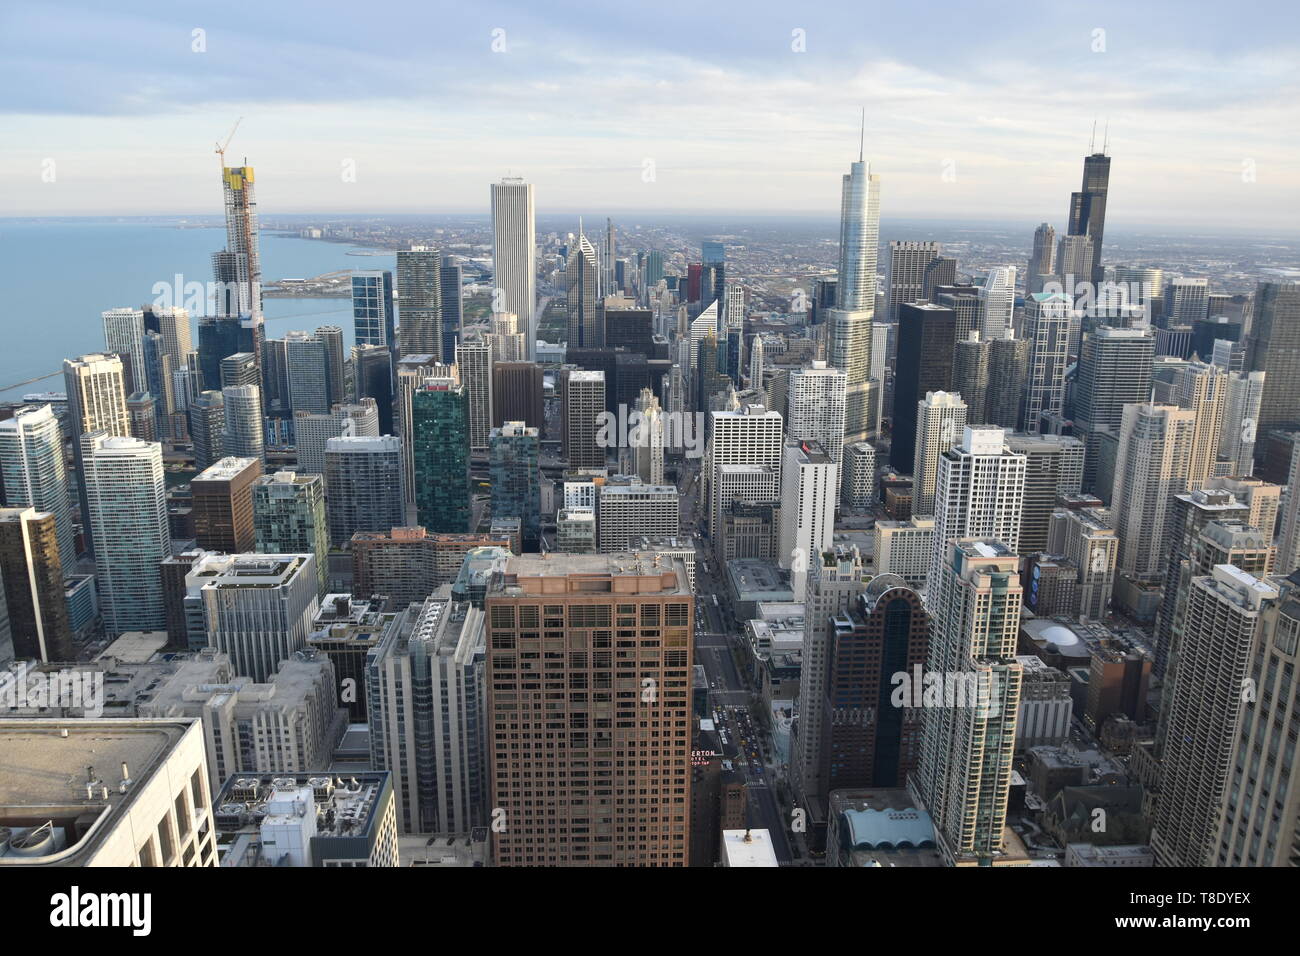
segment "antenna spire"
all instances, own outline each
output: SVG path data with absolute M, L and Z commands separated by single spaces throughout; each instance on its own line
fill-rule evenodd
M 1102 153 L 1105 154 L 1108 147 L 1108 131 L 1109 121 L 1107 117 L 1104 128 L 1104 137 Z
M 1096 120 L 1094 117 L 1094 121 L 1092 125 L 1092 131 L 1090 137 L 1090 143 L 1089 148 L 1091 153 L 1095 150 L 1095 134 Z
M 861 114 L 860 139 L 860 149 L 859 162 L 864 162 L 864 156 L 865 124 L 865 107 L 861 107 Z

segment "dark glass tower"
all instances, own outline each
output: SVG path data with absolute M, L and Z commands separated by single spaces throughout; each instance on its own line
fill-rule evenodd
M 416 488 L 415 497 L 420 525 L 432 532 L 465 533 L 470 531 L 469 422 L 469 405 L 467 389 L 452 380 L 430 380 L 416 390 L 412 395 L 413 451 Z
M 951 385 L 957 316 L 953 309 L 929 303 L 904 303 L 899 308 L 899 339 L 896 366 L 895 395 L 891 442 L 890 465 L 904 474 L 912 474 L 917 418 L 917 404 L 931 391 L 950 391 Z

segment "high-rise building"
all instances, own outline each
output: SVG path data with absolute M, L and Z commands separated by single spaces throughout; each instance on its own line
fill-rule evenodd
M 605 374 L 600 371 L 570 370 L 564 376 L 564 415 L 565 427 L 564 442 L 565 452 L 570 468 L 603 468 L 606 462 L 606 449 L 598 443 L 599 417 L 605 412 L 606 390 Z
M 966 425 L 960 444 L 941 453 L 937 472 L 934 513 L 935 525 L 926 592 L 931 594 L 952 542 L 962 538 L 990 538 L 1001 542 L 1005 549 L 1013 553 L 1018 550 L 1025 483 L 1026 458 L 1007 449 L 1004 429 Z
M 472 451 L 487 452 L 489 434 L 492 428 L 492 373 L 493 353 L 489 341 L 479 338 L 458 344 L 455 351 L 456 363 L 468 403 L 468 430 L 469 446 Z
M 1300 783 L 1290 769 L 1295 766 L 1297 742 L 1288 733 L 1285 737 L 1277 730 L 1291 720 L 1300 708 L 1300 687 L 1294 679 L 1296 634 L 1300 631 L 1300 606 L 1295 601 L 1293 580 L 1272 579 L 1267 585 L 1280 587 L 1280 598 L 1265 602 L 1244 678 L 1253 682 L 1255 693 L 1242 700 L 1224 791 L 1224 803 L 1217 830 L 1214 856 L 1204 858 L 1208 866 L 1290 866 L 1296 849 L 1300 816 L 1293 812 L 1278 813 L 1278 808 L 1296 808 Z M 1259 760 L 1259 755 L 1276 753 L 1276 759 Z
M 1265 372 L 1232 371 L 1228 375 L 1228 389 L 1217 453 L 1219 462 L 1227 462 L 1230 473 L 1235 476 L 1249 476 L 1254 472 L 1254 452 L 1266 376 Z
M 284 335 L 287 374 L 286 391 L 292 413 L 327 414 L 331 407 L 331 364 L 326 343 L 317 335 L 303 331 L 290 331 Z
M 1064 556 L 1076 569 L 1075 607 L 1077 615 L 1085 620 L 1103 621 L 1110 611 L 1118 557 L 1118 541 L 1108 513 L 1099 507 L 1059 508 L 1052 513 L 1047 553 Z
M 191 575 L 199 584 L 209 645 L 228 655 L 234 672 L 264 684 L 279 668 L 281 663 L 305 647 L 318 601 L 318 579 L 313 554 L 237 554 L 216 558 Z
M 189 428 L 193 442 L 193 451 L 196 469 L 202 471 L 224 456 L 224 440 L 226 424 L 224 397 L 222 391 L 208 390 L 199 394 L 190 404 L 190 419 Z
M 1055 261 L 1055 229 L 1048 223 L 1044 222 L 1037 227 L 1034 234 L 1032 251 L 1025 278 L 1025 291 L 1027 295 L 1042 291 L 1043 284 L 1053 273 Z
M 1167 540 L 1167 520 L 1173 496 L 1187 490 L 1190 471 L 1196 413 L 1175 406 L 1148 404 L 1126 404 L 1123 411 L 1111 499 L 1116 531 L 1120 541 L 1119 571 L 1138 577 L 1157 576 L 1164 566 Z
M 913 489 L 912 512 L 918 515 L 934 514 L 935 487 L 939 457 L 962 438 L 968 419 L 968 409 L 960 395 L 942 391 L 926 393 L 925 398 L 918 403 L 916 432 L 913 461 Z
M 781 469 L 781 504 L 779 550 L 779 564 L 790 571 L 791 585 L 795 601 L 802 601 L 806 593 L 808 568 L 833 542 L 835 507 L 838 500 L 838 466 L 815 440 L 788 439 L 785 444 Z
M 337 548 L 346 544 L 357 531 L 383 530 L 404 525 L 405 516 L 403 468 L 400 438 L 388 435 L 380 437 L 347 436 L 328 439 L 325 452 L 325 474 L 327 493 L 327 510 L 331 544 Z
M 14 658 L 47 662 L 70 662 L 76 659 L 68 610 L 64 596 L 65 586 L 55 516 L 29 506 L 0 508 L 0 603 L 6 610 Z
M 1072 309 L 1070 297 L 1062 294 L 1037 293 L 1027 297 L 1025 309 L 1025 337 L 1029 342 L 1028 375 L 1021 430 L 1031 434 L 1041 433 L 1044 416 L 1062 416 L 1064 412 L 1065 376 L 1069 353 L 1071 323 L 1077 321 L 1078 313 Z
M 649 551 L 608 555 L 528 555 L 509 558 L 503 571 L 491 577 L 486 595 L 488 702 L 486 720 L 491 785 L 489 804 L 504 820 L 493 844 L 496 865 L 686 866 L 689 856 L 691 677 L 694 604 L 684 564 Z M 632 693 L 616 692 L 610 633 L 617 626 L 637 629 L 637 645 L 618 672 L 632 675 Z M 558 639 L 565 643 L 563 670 L 549 672 L 540 687 L 528 660 Z M 562 693 L 562 699 L 551 700 L 552 684 L 559 689 L 586 684 L 591 696 Z
M 951 390 L 966 403 L 968 420 L 978 423 L 987 421 L 986 409 L 989 386 L 989 368 L 990 342 L 981 338 L 979 332 L 972 332 L 968 338 L 957 342 L 954 351 Z
M 379 418 L 379 427 L 381 434 L 393 434 L 394 424 L 393 414 L 394 400 L 394 369 L 391 351 L 385 347 L 370 345 L 356 345 L 352 353 L 353 381 L 354 400 L 359 402 L 365 399 L 373 399 Z
M 708 500 L 709 531 L 717 547 L 723 524 L 723 515 L 732 502 L 738 499 L 772 502 L 779 498 L 783 442 L 783 420 L 780 413 L 757 406 L 743 406 L 736 411 L 710 412 L 709 442 L 703 469 L 707 482 L 702 477 L 701 500 Z M 753 481 L 741 483 L 724 480 L 724 468 L 737 467 L 752 470 Z
M 265 461 L 265 431 L 260 386 L 252 384 L 227 387 L 223 389 L 224 427 L 222 442 L 223 455 Z
M 489 331 L 483 338 L 491 347 L 494 362 L 509 361 L 523 361 L 526 354 L 526 333 L 519 331 L 519 318 L 512 312 L 494 312 L 489 318 Z
M 1142 307 L 1146 325 L 1154 325 L 1156 321 L 1163 313 L 1164 279 L 1163 271 L 1159 268 L 1123 266 L 1114 267 L 1114 280 L 1116 285 L 1123 290 L 1131 304 Z
M 1029 555 L 1047 550 L 1051 520 L 1058 499 L 1079 493 L 1081 489 L 1085 452 L 1083 442 L 1071 436 L 1040 435 L 1036 436 L 1015 433 L 1006 435 L 1006 443 L 1010 452 L 1025 456 L 1026 466 L 1018 552 L 1022 555 Z
M 295 415 L 294 426 L 298 468 L 299 473 L 325 474 L 325 458 L 326 444 L 333 437 L 380 437 L 378 407 L 373 399 L 363 399 L 360 403 L 335 405 L 329 415 Z
M 130 436 L 130 418 L 126 403 L 125 376 L 121 358 L 116 355 L 96 353 L 64 360 L 63 367 L 68 406 L 69 429 L 72 438 L 77 474 L 84 477 L 85 469 L 82 436 L 101 430 L 110 436 Z M 83 482 L 79 482 L 80 504 L 83 526 L 88 527 L 86 517 L 88 505 Z M 93 550 L 93 535 L 86 541 Z
M 484 677 L 486 654 L 484 611 L 467 603 L 431 598 L 403 608 L 384 630 L 383 638 L 367 659 L 367 686 L 372 766 L 393 772 L 399 825 L 405 833 L 464 833 L 488 823 L 487 800 L 488 774 L 484 736 L 486 687 Z
M 311 554 L 315 557 L 319 595 L 325 595 L 328 585 L 329 532 L 323 480 L 320 475 L 282 471 L 256 478 L 252 492 L 255 551 L 265 554 Z
M 1172 385 L 1172 399 L 1182 408 L 1192 411 L 1195 416 L 1188 481 L 1190 488 L 1201 487 L 1214 472 L 1227 398 L 1228 375 L 1223 368 L 1194 362 L 1175 370 Z
M 839 256 L 834 308 L 826 311 L 826 358 L 829 365 L 846 373 L 846 442 L 862 441 L 872 437 L 876 415 L 874 404 L 878 397 L 870 379 L 873 317 L 876 304 L 876 270 L 879 240 L 880 176 L 871 174 L 861 154 L 842 180 Z
M 1233 762 L 1233 743 L 1244 710 L 1242 688 L 1249 673 L 1264 611 L 1280 596 L 1276 587 L 1231 565 L 1216 565 L 1210 574 L 1192 579 L 1189 590 L 1178 667 L 1166 692 L 1171 702 L 1158 790 L 1153 801 L 1151 844 L 1158 864 L 1168 866 L 1207 866 L 1215 862 L 1219 824 Z
M 1029 342 L 1023 338 L 1014 338 L 1009 331 L 1006 337 L 989 342 L 989 384 L 986 400 L 985 418 L 987 423 L 1010 429 L 1017 429 L 1028 376 Z
M 3 500 L 11 508 L 31 508 L 53 515 L 57 530 L 61 563 L 71 573 L 76 567 L 77 551 L 61 427 L 50 404 L 24 406 L 16 410 L 12 418 L 0 421 L 0 487 L 3 491 Z
M 495 428 L 509 421 L 521 421 L 531 427 L 544 428 L 543 403 L 544 385 L 542 367 L 532 362 L 493 362 L 493 388 L 492 403 Z
M 220 363 L 220 385 L 222 389 L 232 386 L 250 384 L 260 384 L 261 378 L 258 371 L 257 356 L 247 352 L 238 352 L 223 358 Z
M 471 512 L 469 467 L 470 445 L 470 400 L 466 389 L 457 379 L 430 377 L 412 394 L 412 423 L 413 460 L 416 489 L 414 497 L 420 524 L 432 531 L 462 533 L 470 531 Z M 387 525 L 360 527 L 353 530 L 372 531 L 398 526 L 403 522 L 391 522 Z
M 1076 433 L 1085 442 L 1084 490 L 1094 491 L 1102 434 L 1118 437 L 1125 405 L 1144 402 L 1150 398 L 1154 340 L 1148 329 L 1102 326 L 1093 329 L 1083 337 L 1075 381 L 1073 417 Z M 1101 489 L 1108 495 L 1110 489 Z
M 1164 294 L 1164 313 L 1163 324 L 1166 328 L 1191 327 L 1207 318 L 1209 294 L 1207 278 L 1174 277 L 1165 287 Z
M 916 770 L 920 747 L 922 706 L 899 707 L 893 698 L 898 687 L 897 675 L 918 672 L 927 662 L 931 625 L 919 594 L 897 575 L 880 574 L 873 578 L 859 598 L 831 618 L 828 635 L 828 672 L 821 701 L 809 701 L 807 707 L 821 707 L 821 794 L 851 788 L 901 788 Z
M 444 258 L 440 273 L 440 315 L 442 340 L 441 361 L 444 365 L 454 363 L 455 347 L 460 342 L 463 328 L 463 278 L 461 265 L 449 256 Z
M 422 527 L 407 527 L 381 532 L 357 532 L 348 544 L 352 553 L 353 593 L 361 597 L 380 595 L 387 597 L 394 608 L 424 601 L 440 586 L 454 581 L 468 553 L 477 548 L 508 548 L 509 542 L 502 537 L 489 534 L 430 534 Z
M 876 462 L 876 450 L 869 442 L 857 442 L 847 446 L 844 450 L 843 475 L 841 483 L 841 497 L 847 507 L 855 509 L 864 509 L 873 505 L 877 499 L 875 482 Z
M 493 310 L 513 313 L 518 316 L 526 339 L 527 352 L 522 358 L 529 361 L 535 360 L 535 345 L 537 338 L 535 281 L 536 277 L 536 247 L 534 197 L 533 185 L 517 178 L 508 178 L 491 185 L 494 287 L 501 292 L 499 308 L 494 299 Z
M 388 271 L 372 270 L 362 271 L 353 271 L 351 283 L 355 341 L 357 345 L 371 345 L 393 350 L 396 345 L 396 329 L 393 292 L 393 274 Z
M 136 630 L 165 630 L 166 623 L 160 564 L 171 553 L 161 445 L 97 432 L 84 436 L 84 483 L 88 506 L 88 524 L 96 544 L 97 584 L 106 633 L 113 635 Z
M 1274 429 L 1295 427 L 1300 421 L 1300 281 L 1259 282 L 1255 295 L 1255 306 L 1251 330 L 1251 370 L 1266 372 L 1258 427 L 1258 431 L 1266 435 Z
M 419 245 L 407 250 L 399 250 L 396 255 L 396 290 L 400 321 L 399 329 L 400 357 L 425 354 L 441 355 L 441 280 L 442 258 L 436 249 Z
M 992 268 L 978 294 L 981 301 L 980 326 L 979 331 L 981 339 L 987 341 L 1003 337 L 1012 326 L 1015 298 L 1016 269 L 1012 266 Z
M 1094 288 L 1100 287 L 1104 279 L 1104 270 L 1101 266 L 1109 175 L 1111 158 L 1103 153 L 1093 153 L 1085 157 L 1081 191 L 1072 195 L 1071 213 L 1069 223 L 1070 236 L 1085 235 L 1090 239 L 1092 247 L 1093 267 L 1090 274 L 1078 274 L 1081 280 L 1092 282 Z
M 935 260 L 939 258 L 941 249 L 940 244 L 932 241 L 894 240 L 889 243 L 888 302 L 888 323 L 900 322 L 901 305 L 925 301 L 924 288 L 927 271 Z
M 665 448 L 666 432 L 662 409 L 652 390 L 648 387 L 642 389 L 638 397 L 635 409 L 640 415 L 635 435 L 629 434 L 625 473 L 637 475 L 645 484 L 664 485 Z
M 890 464 L 904 474 L 912 474 L 916 437 L 916 418 L 918 405 L 928 392 L 946 392 L 950 390 L 954 355 L 956 314 L 952 309 L 929 303 L 903 303 L 899 310 L 899 340 L 896 364 Z
M 679 518 L 680 509 L 678 489 L 672 485 L 653 485 L 644 483 L 638 478 L 628 476 L 611 478 L 597 488 L 597 551 L 611 553 L 628 550 L 636 540 L 644 536 L 675 538 L 680 531 Z
M 207 468 L 191 481 L 192 505 L 196 544 L 199 548 L 233 554 L 253 550 L 255 542 L 253 511 L 253 486 L 262 473 L 262 463 L 259 459 L 226 457 Z
M 127 357 L 125 361 L 129 366 L 126 385 L 127 393 L 147 390 L 146 367 L 143 345 L 145 332 L 144 313 L 141 309 L 117 308 L 102 313 L 106 353 Z
M 927 606 L 932 622 L 925 672 L 945 678 L 945 691 L 952 685 L 953 699 L 923 709 L 921 751 L 911 784 L 933 819 L 944 859 L 958 865 L 993 864 L 1005 850 L 1004 835 L 1023 667 L 1015 658 L 1022 594 L 1015 552 L 997 539 L 960 537 L 945 544 L 927 592 Z
M 813 361 L 811 367 L 792 369 L 787 379 L 786 392 L 787 396 L 786 433 L 789 438 L 816 441 L 838 470 L 842 468 L 846 426 L 846 400 L 847 378 L 843 370 L 827 366 L 825 362 Z
M 325 410 L 349 400 L 349 392 L 347 380 L 346 355 L 343 332 L 339 326 L 333 325 L 319 326 L 313 334 L 324 344 L 328 403 Z
M 604 337 L 597 305 L 600 295 L 599 266 L 595 250 L 580 229 L 578 238 L 570 249 L 566 271 L 566 289 L 568 324 L 567 341 L 569 348 L 598 348 L 603 346 Z
M 492 430 L 489 442 L 489 469 L 492 518 L 515 517 L 520 519 L 523 550 L 530 552 L 539 551 L 541 534 L 540 447 L 540 434 L 537 428 L 530 427 L 519 421 L 512 421 Z
M 223 168 L 223 191 L 226 229 L 226 251 L 214 255 L 214 269 L 219 289 L 217 316 L 248 318 L 255 351 L 260 351 L 261 326 L 263 321 L 259 237 L 254 168 L 249 166 Z

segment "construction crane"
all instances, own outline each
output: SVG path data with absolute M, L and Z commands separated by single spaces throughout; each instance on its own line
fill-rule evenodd
M 242 121 L 242 115 L 236 122 L 232 128 L 224 143 L 219 143 L 215 144 L 215 151 L 219 156 L 223 172 L 225 168 L 225 151 Z

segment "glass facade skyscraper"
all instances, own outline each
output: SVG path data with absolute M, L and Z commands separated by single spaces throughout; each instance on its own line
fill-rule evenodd
M 469 398 L 464 386 L 451 380 L 431 380 L 416 389 L 412 396 L 412 431 L 414 446 L 413 454 L 416 489 L 415 497 L 420 525 L 433 532 L 468 533 L 471 517 L 469 467 Z

